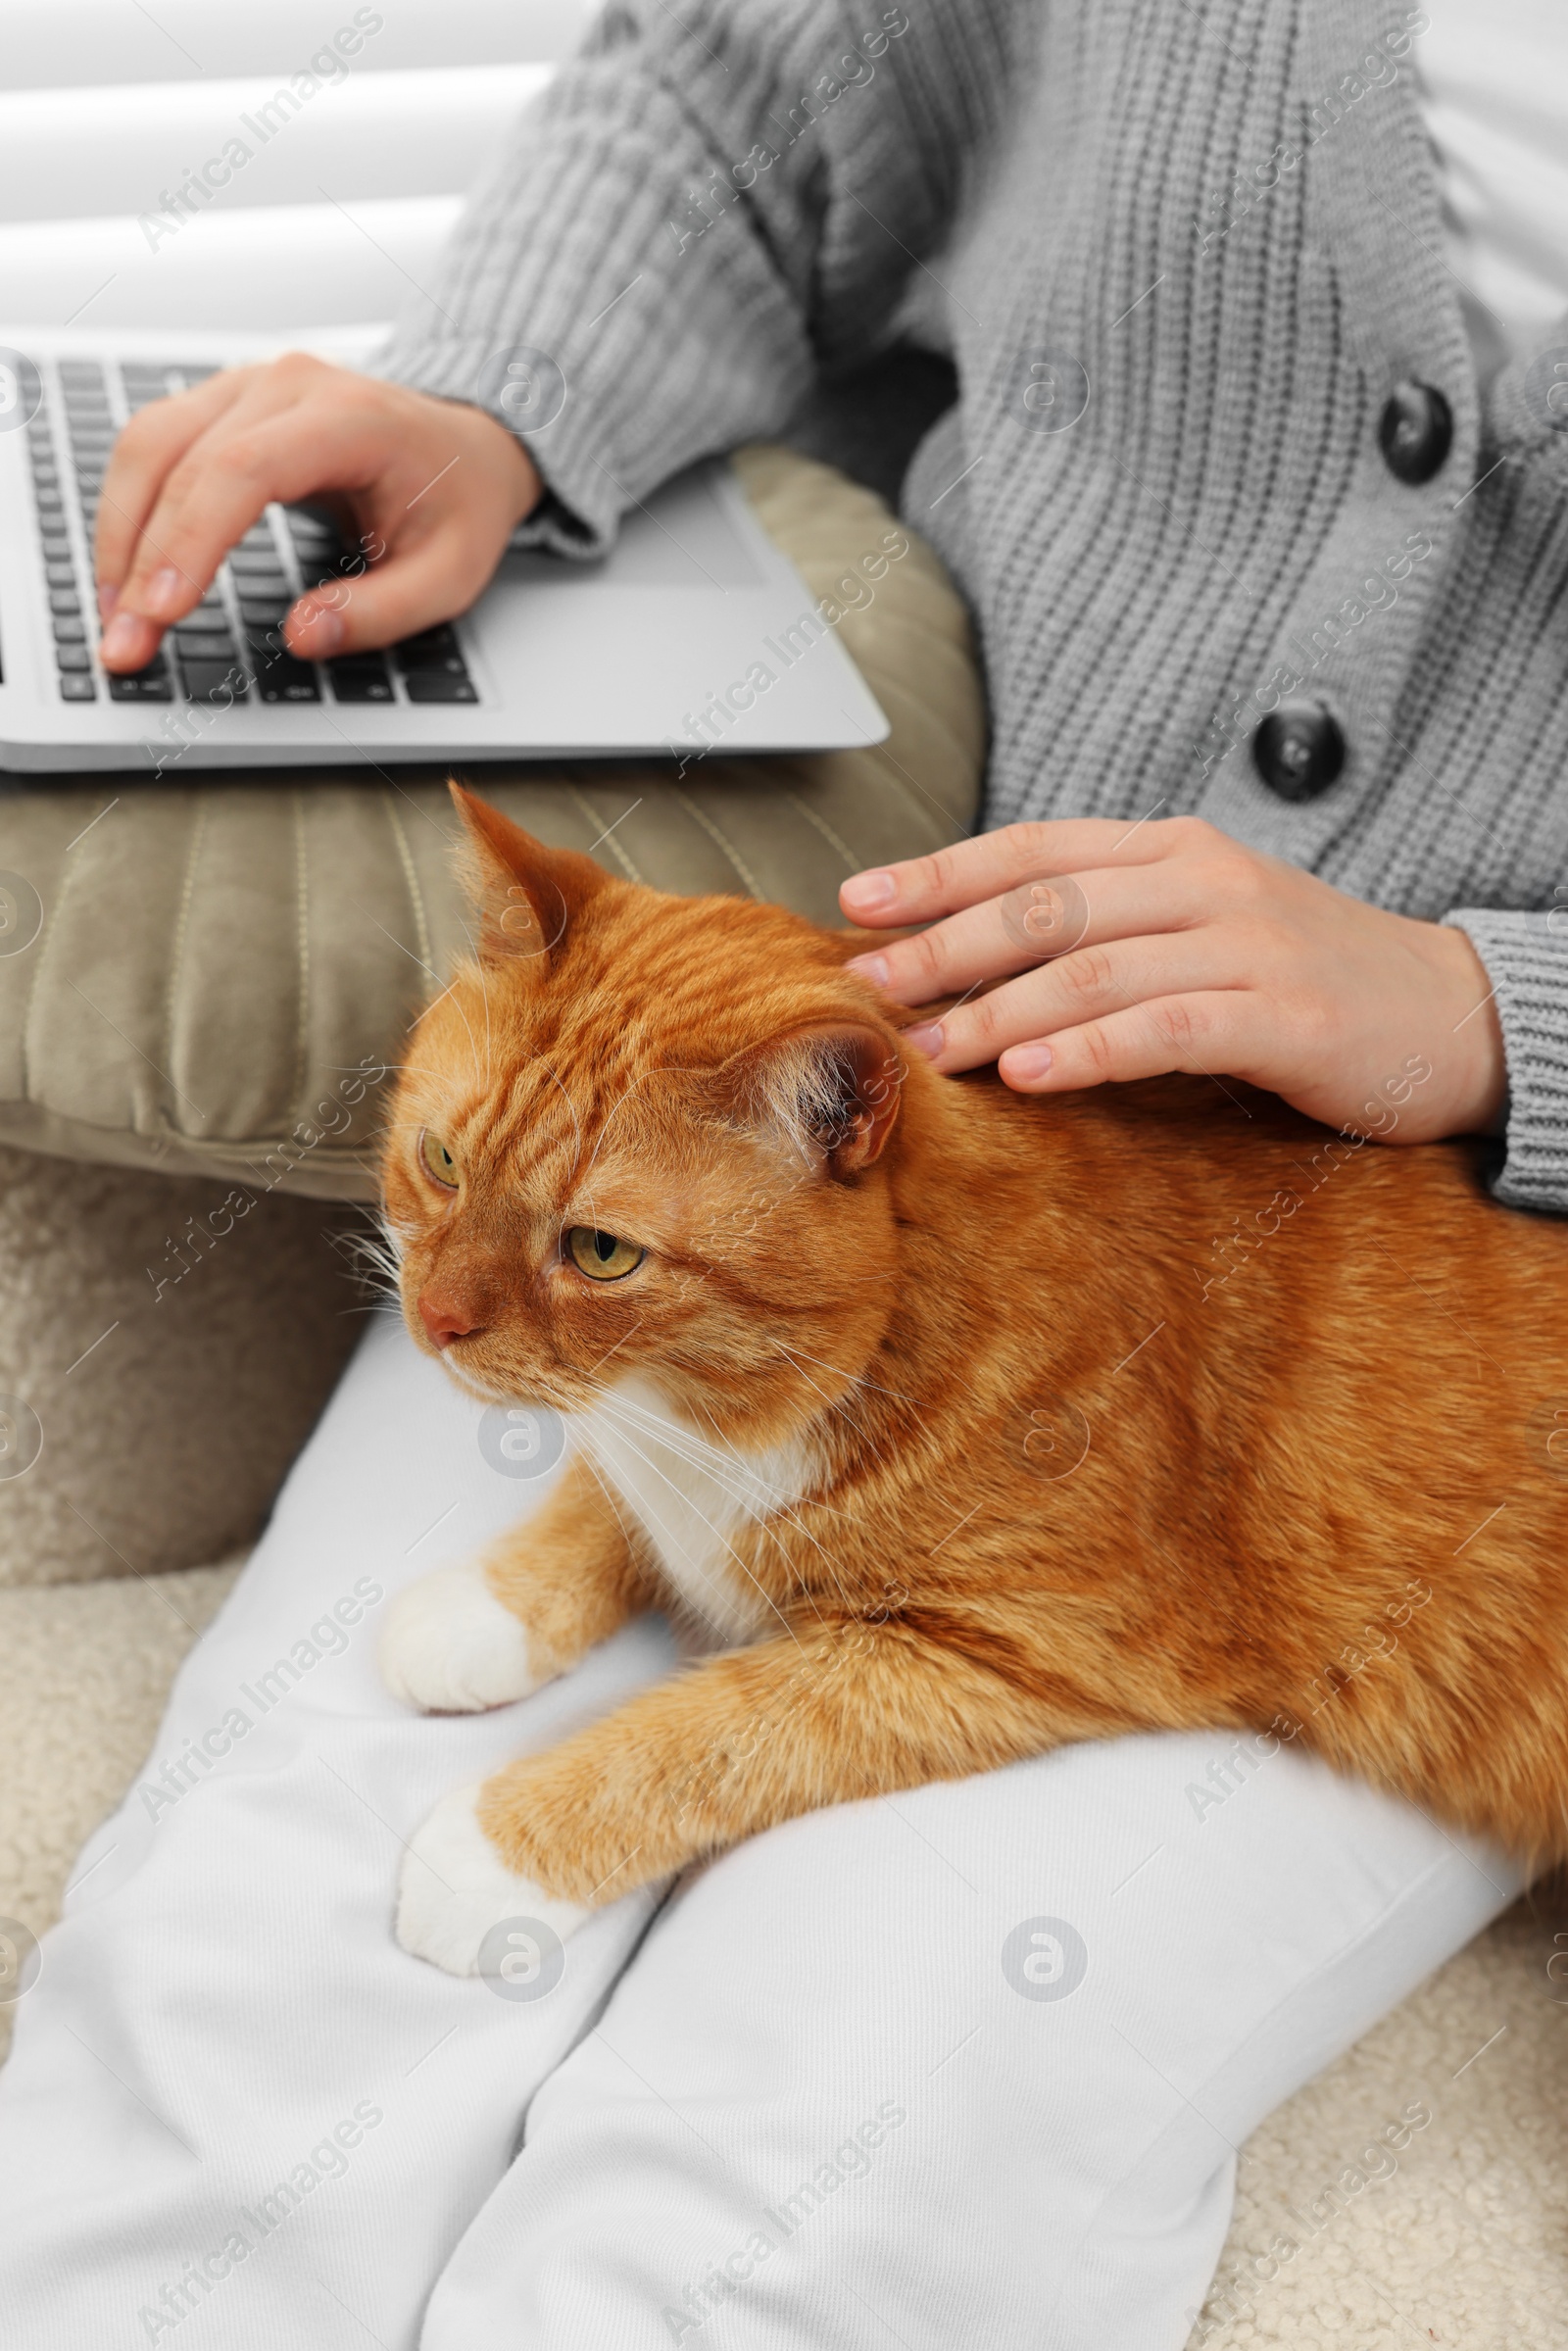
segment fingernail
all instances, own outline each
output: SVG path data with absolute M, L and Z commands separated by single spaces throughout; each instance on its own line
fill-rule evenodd
M 1012 1049 L 1005 1056 L 1006 1064 L 1004 1075 L 1008 1080 L 1036 1080 L 1046 1075 L 1053 1066 L 1054 1058 L 1052 1049 L 1044 1043 L 1033 1043 Z
M 851 958 L 845 967 L 863 976 L 875 987 L 886 988 L 888 981 L 888 964 L 884 955 L 872 954 Z
M 113 617 L 103 635 L 100 649 L 103 660 L 111 663 L 123 658 L 133 657 L 141 648 L 145 624 L 129 613 L 120 612 Z
M 153 615 L 172 614 L 175 606 L 181 601 L 185 585 L 180 573 L 172 566 L 166 565 L 154 572 L 143 591 L 141 601 L 146 611 Z
M 941 1023 L 928 1023 L 904 1031 L 904 1042 L 925 1056 L 935 1058 L 942 1053 L 944 1045 L 944 1031 Z
M 108 622 L 118 603 L 120 591 L 117 587 L 106 582 L 100 582 L 97 589 L 97 603 L 100 619 L 104 624 Z
M 311 659 L 328 659 L 341 648 L 345 633 L 343 620 L 336 612 L 318 606 L 300 606 L 293 616 L 295 627 L 308 636 Z
M 885 869 L 874 869 L 854 876 L 843 885 L 840 892 L 841 904 L 849 910 L 868 911 L 891 905 L 898 896 L 898 884 L 893 873 Z

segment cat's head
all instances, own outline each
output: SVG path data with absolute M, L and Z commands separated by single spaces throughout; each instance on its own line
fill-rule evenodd
M 398 1250 L 403 1310 L 416 1341 L 486 1400 L 540 1399 L 568 1412 L 586 1407 L 603 1387 L 637 1371 L 727 1432 L 769 1442 L 842 1393 L 878 1339 L 894 1304 L 896 1229 L 888 1177 L 908 1085 L 941 1085 L 922 1063 L 910 1067 L 875 992 L 842 965 L 854 943 L 778 908 L 731 897 L 681 900 L 612 876 L 583 855 L 548 850 L 480 800 L 452 787 L 464 824 L 475 952 L 416 1026 L 394 1103 L 382 1167 L 385 1214 Z

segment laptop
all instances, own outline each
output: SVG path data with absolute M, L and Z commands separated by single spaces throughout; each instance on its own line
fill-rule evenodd
M 613 551 L 590 563 L 510 548 L 488 589 L 465 615 L 377 654 L 314 664 L 292 659 L 281 642 L 282 617 L 303 589 L 364 565 L 320 510 L 271 506 L 231 553 L 197 610 L 169 633 L 153 662 L 132 678 L 101 667 L 90 546 L 103 475 L 117 432 L 145 404 L 279 346 L 240 335 L 0 331 L 0 771 L 169 771 L 335 762 L 663 755 L 688 764 L 710 754 L 848 750 L 883 741 L 888 721 L 800 575 L 759 525 L 727 464 L 701 465 L 628 512 Z M 368 357 L 373 336 L 309 337 L 319 355 L 352 365 Z

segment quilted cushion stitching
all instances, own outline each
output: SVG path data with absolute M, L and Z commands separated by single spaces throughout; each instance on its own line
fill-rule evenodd
M 672 787 L 673 797 L 710 836 L 725 856 L 753 898 L 761 901 L 765 895 L 745 862 L 719 827 L 684 793 Z
M 432 942 L 416 869 L 399 813 L 388 792 L 383 791 L 380 796 L 392 832 L 404 874 L 416 927 L 418 960 L 426 972 L 434 979 Z
M 295 825 L 298 972 L 298 1004 L 295 1064 L 292 1100 L 296 1104 L 303 1099 L 307 1069 L 310 968 L 309 936 L 309 887 L 305 794 L 296 788 L 292 795 Z
M 196 799 L 177 908 L 170 975 L 166 998 L 165 1042 L 164 1057 L 169 1084 L 174 1086 L 172 1071 L 175 1064 L 175 1037 L 179 989 L 184 967 L 184 955 L 196 872 L 208 824 L 211 803 L 203 796 Z
M 601 833 L 593 845 L 595 850 L 607 844 L 621 867 L 627 879 L 640 884 L 644 878 L 618 842 L 613 839 L 613 826 Z M 570 799 L 583 814 L 596 824 L 600 821 L 598 813 L 581 790 L 572 783 L 566 787 Z M 632 811 L 629 808 L 624 813 L 629 815 Z

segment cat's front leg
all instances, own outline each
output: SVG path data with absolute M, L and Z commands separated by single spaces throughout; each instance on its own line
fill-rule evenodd
M 524 1873 L 514 1869 L 480 1824 L 479 1811 L 486 1784 L 476 1783 L 448 1794 L 419 1827 L 410 1842 L 400 1881 L 396 1919 L 397 1938 L 406 1950 L 457 1975 L 474 1975 L 485 1965 L 487 1939 L 505 1924 L 520 1930 L 542 1923 L 563 1941 L 590 1915 L 591 1905 L 554 1894 Z M 494 1936 L 497 1964 L 489 1972 L 500 1973 L 508 1937 Z
M 388 1613 L 379 1652 L 382 1677 L 393 1693 L 423 1712 L 478 1711 L 519 1699 L 575 1665 L 588 1650 L 652 1601 L 625 1535 L 590 1468 L 580 1457 L 571 1464 L 544 1508 L 472 1560 L 435 1570 L 396 1597 Z
M 719 1655 L 646 1692 L 552 1750 L 512 1764 L 484 1783 L 447 1797 L 416 1835 L 403 1870 L 397 1932 L 406 1948 L 457 1973 L 476 1972 L 483 1936 L 504 1918 L 541 1918 L 564 1935 L 594 1908 L 788 1818 L 824 1806 L 993 1768 L 1069 1739 L 1121 1726 L 1032 1699 L 962 1652 L 899 1625 L 809 1621 L 793 1637 Z

